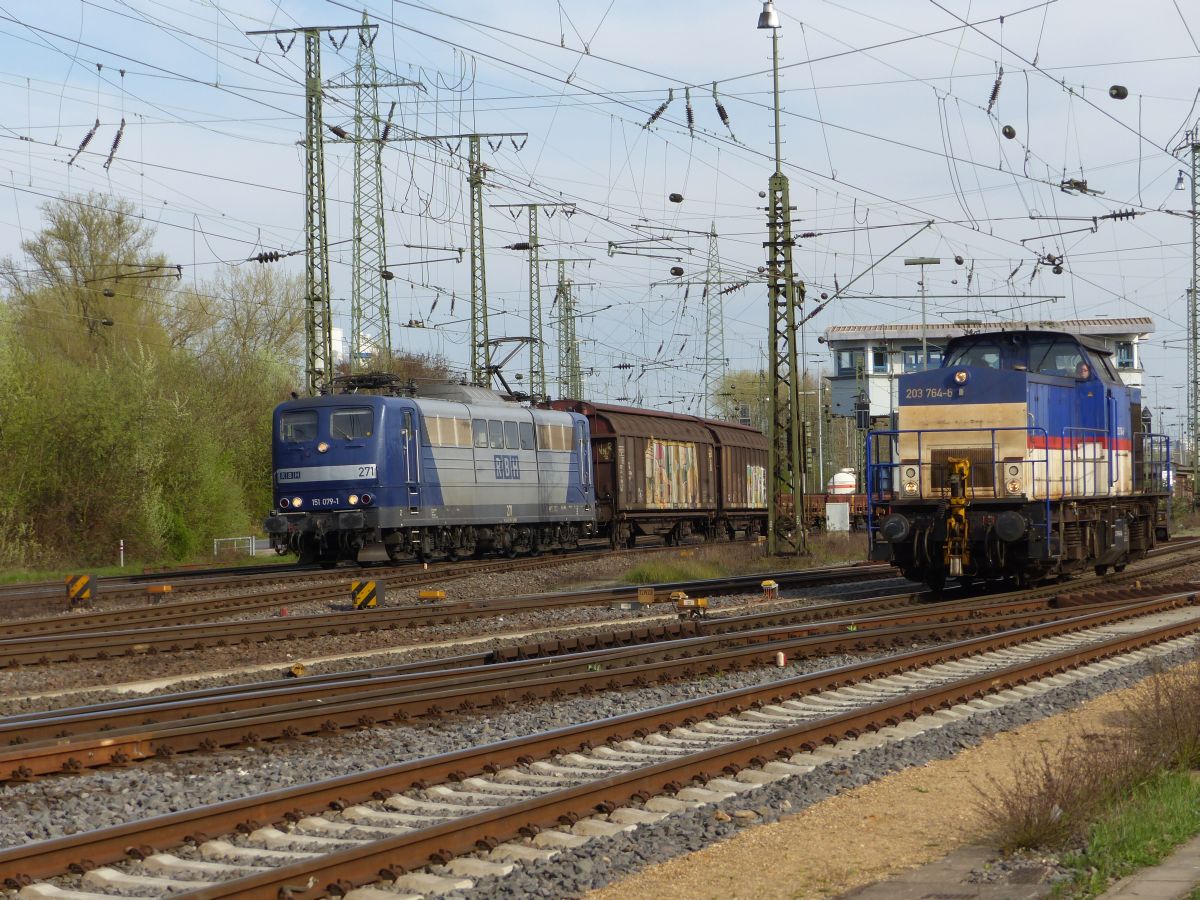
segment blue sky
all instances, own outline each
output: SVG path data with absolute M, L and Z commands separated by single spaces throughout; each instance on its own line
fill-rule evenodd
M 578 289 L 583 362 L 596 399 L 640 396 L 644 405 L 696 410 L 703 348 L 702 289 L 710 224 L 716 224 L 725 279 L 750 283 L 725 295 L 726 353 L 732 368 L 758 368 L 766 336 L 765 289 L 753 279 L 764 260 L 765 216 L 758 196 L 772 168 L 769 33 L 755 29 L 760 3 L 594 0 L 435 3 L 168 0 L 0 0 L 0 188 L 10 199 L 0 214 L 0 254 L 20 258 L 20 239 L 38 227 L 38 204 L 64 193 L 103 189 L 127 197 L 157 228 L 157 246 L 192 279 L 261 251 L 303 249 L 303 41 L 283 52 L 273 39 L 245 36 L 247 30 L 358 23 L 364 9 L 380 27 L 374 47 L 379 66 L 427 87 L 383 90 L 384 106 L 395 100 L 397 125 L 427 135 L 469 131 L 528 132 L 529 138 L 485 148 L 489 303 L 492 336 L 528 334 L 527 255 L 502 247 L 526 238 L 527 219 L 491 205 L 558 200 L 578 204 L 575 216 L 540 214 L 542 256 L 587 259 L 568 265 Z M 1196 118 L 1194 99 L 1200 84 L 1200 9 L 1170 0 L 1116 2 L 780 0 L 784 146 L 798 233 L 797 268 L 813 299 L 876 267 L 809 325 L 918 321 L 917 270 L 902 266 L 904 256 L 935 255 L 948 263 L 928 275 L 933 319 L 1154 315 L 1158 331 L 1145 356 L 1168 405 L 1184 377 L 1182 339 L 1191 250 L 1187 192 L 1174 190 L 1181 163 L 1170 153 Z M 393 342 L 465 365 L 467 264 L 441 260 L 467 244 L 466 145 L 393 144 L 384 155 Z M 330 145 L 327 160 L 335 325 L 348 326 L 352 177 L 350 148 Z M 358 36 L 351 30 L 322 43 L 323 75 L 329 79 L 353 66 Z M 327 100 L 326 123 L 350 127 L 349 91 Z M 674 239 L 641 245 L 643 256 L 609 252 L 609 244 L 640 236 Z M 670 90 L 675 100 L 651 128 L 642 127 Z M 67 163 L 97 118 L 101 127 L 73 165 Z M 103 167 L 122 117 L 127 123 L 110 168 Z M 542 273 L 545 308 L 553 301 L 553 266 Z M 1090 194 L 1062 191 L 1062 181 L 1087 179 Z M 1125 220 L 1091 220 L 1125 208 L 1145 214 Z M 687 128 L 684 89 L 690 86 L 695 130 Z M 1038 261 L 1064 255 L 1062 276 Z M 714 80 L 731 127 L 717 118 Z M 1112 84 L 1128 86 L 1127 100 L 1107 96 Z M 296 256 L 277 264 L 301 272 Z

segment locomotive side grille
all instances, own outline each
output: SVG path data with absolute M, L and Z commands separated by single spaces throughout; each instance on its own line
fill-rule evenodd
M 970 485 L 973 490 L 993 492 L 995 487 L 995 464 L 991 448 L 931 449 L 931 481 L 934 491 L 949 492 L 948 458 L 966 458 L 970 464 Z

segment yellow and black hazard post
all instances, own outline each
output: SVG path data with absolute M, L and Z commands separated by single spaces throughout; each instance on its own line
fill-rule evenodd
M 367 609 L 377 607 L 377 585 L 375 581 L 364 581 L 356 580 L 351 582 L 351 599 L 355 609 Z
M 89 575 L 72 575 L 65 578 L 67 598 L 70 606 L 75 607 L 90 604 L 93 597 L 93 577 Z

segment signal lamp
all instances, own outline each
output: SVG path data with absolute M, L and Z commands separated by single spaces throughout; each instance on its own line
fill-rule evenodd
M 294 497 L 291 502 L 292 508 L 299 508 L 302 503 L 302 499 L 299 497 Z
M 351 506 L 357 505 L 359 501 L 359 498 L 357 494 L 349 494 L 348 501 Z
M 289 506 L 289 502 L 287 498 L 281 498 L 279 501 L 280 508 L 285 509 Z
M 361 503 L 364 505 L 370 505 L 372 501 L 372 497 L 369 493 L 365 493 L 361 495 Z
M 954 375 L 955 382 L 960 385 L 967 383 L 970 374 L 964 370 L 959 370 Z
M 326 441 L 322 441 L 317 445 L 317 449 L 319 453 L 326 453 L 329 449 L 329 445 Z

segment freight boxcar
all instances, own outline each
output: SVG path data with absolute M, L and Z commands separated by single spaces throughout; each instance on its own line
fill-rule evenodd
M 582 414 L 590 421 L 598 530 L 614 546 L 634 547 L 639 536 L 658 535 L 668 544 L 676 544 L 692 534 L 711 540 L 719 536 L 734 537 L 739 530 L 752 538 L 766 529 L 766 438 L 758 431 L 735 424 L 683 415 L 570 400 L 552 402 L 554 409 Z

